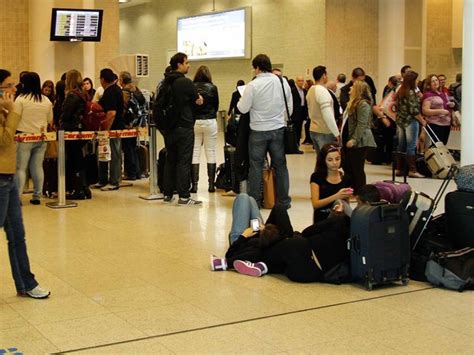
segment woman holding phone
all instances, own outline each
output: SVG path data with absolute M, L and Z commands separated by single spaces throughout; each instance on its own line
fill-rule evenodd
M 0 228 L 4 228 L 8 242 L 8 248 L 12 274 L 18 295 L 31 297 L 36 299 L 49 297 L 50 292 L 40 287 L 34 276 L 31 272 L 30 268 L 25 239 L 25 232 L 22 217 L 21 204 L 17 187 L 14 180 L 16 169 L 16 146 L 14 138 L 20 119 L 20 115 L 15 112 L 13 100 L 15 95 L 16 89 L 13 80 L 9 71 L 0 68 Z

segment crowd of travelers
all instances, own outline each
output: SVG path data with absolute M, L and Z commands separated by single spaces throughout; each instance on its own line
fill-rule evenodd
M 341 247 L 347 231 L 348 202 L 359 196 L 359 202 L 377 200 L 366 184 L 365 163 L 375 150 L 379 157 L 374 163 L 392 163 L 392 151 L 407 153 L 397 157 L 397 174 L 401 174 L 404 158 L 408 164 L 410 177 L 424 177 L 416 170 L 415 157 L 427 140 L 420 127 L 429 126 L 444 144 L 448 141 L 454 112 L 461 108 L 461 75 L 456 76 L 456 83 L 446 88 L 446 76 L 431 74 L 421 81 L 411 67 L 403 66 L 400 75 L 390 76 L 379 103 L 373 79 L 361 68 L 355 68 L 348 83 L 344 74 L 338 74 L 335 82 L 330 80 L 326 67 L 319 65 L 313 69 L 313 81 L 300 76 L 287 79 L 278 68 L 273 68 L 268 55 L 260 54 L 251 60 L 255 77 L 245 85 L 243 80 L 238 81 L 226 115 L 236 126 L 234 143 L 241 162 L 237 175 L 240 182 L 239 194 L 234 203 L 232 231 L 229 236 L 230 246 L 225 259 L 212 257 L 213 270 L 226 269 L 230 264 L 242 272 L 259 276 L 266 272 L 284 272 L 292 280 L 305 282 L 321 280 L 324 271 L 346 256 Z M 91 79 L 74 69 L 65 72 L 55 85 L 50 79 L 42 82 L 36 72 L 21 72 L 17 86 L 10 72 L 0 68 L 0 226 L 5 228 L 9 244 L 10 261 L 18 294 L 45 299 L 50 293 L 39 286 L 29 268 L 21 211 L 21 197 L 29 176 L 34 183 L 30 204 L 41 205 L 45 178 L 43 163 L 48 144 L 44 142 L 15 142 L 15 134 L 41 134 L 55 130 L 76 131 L 88 130 L 83 120 L 92 104 L 101 107 L 106 129 L 117 130 L 137 127 L 136 110 L 142 108 L 151 115 L 145 125 L 156 120 L 155 112 L 172 112 L 173 123 L 160 131 L 163 135 L 166 149 L 163 194 L 165 203 L 173 203 L 175 193 L 179 198 L 176 204 L 188 206 L 203 204 L 190 194 L 197 194 L 202 147 L 206 158 L 209 193 L 215 192 L 216 166 L 217 112 L 220 104 L 218 89 L 213 82 L 210 68 L 203 65 L 198 68 L 192 81 L 186 77 L 190 67 L 186 53 L 177 53 L 171 59 L 153 97 L 138 88 L 129 72 L 114 73 L 109 67 L 100 70 L 100 86 L 95 88 Z M 147 172 L 141 167 L 136 138 L 111 138 L 108 143 L 109 155 L 107 159 L 97 159 L 97 143 L 83 140 L 67 140 L 65 146 L 67 199 L 92 199 L 91 187 L 106 191 L 119 190 L 122 179 L 136 180 L 145 177 Z M 298 145 L 311 144 L 317 155 L 314 171 L 310 178 L 311 201 L 314 212 L 312 225 L 295 237 L 287 212 L 291 208 L 290 181 L 285 152 L 285 130 L 289 121 L 296 127 Z M 262 171 L 268 164 L 275 170 L 276 203 L 265 225 L 259 212 L 262 202 Z M 259 230 L 249 228 L 249 220 L 258 220 Z M 390 101 L 397 111 L 386 111 Z

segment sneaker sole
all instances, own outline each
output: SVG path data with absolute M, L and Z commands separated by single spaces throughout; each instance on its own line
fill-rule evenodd
M 258 277 L 262 276 L 262 274 L 261 270 L 256 267 L 252 267 L 243 261 L 239 260 L 235 260 L 233 264 L 234 269 L 238 271 L 239 273 L 244 274 L 249 276 Z
M 27 293 L 23 296 L 28 297 L 35 299 L 45 299 L 49 297 L 51 293 L 50 291 L 47 295 L 38 296 L 34 296 Z

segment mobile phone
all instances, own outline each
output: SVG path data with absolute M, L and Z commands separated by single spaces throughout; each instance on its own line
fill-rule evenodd
M 251 227 L 254 232 L 256 232 L 260 230 L 260 223 L 259 219 L 252 219 L 250 222 Z

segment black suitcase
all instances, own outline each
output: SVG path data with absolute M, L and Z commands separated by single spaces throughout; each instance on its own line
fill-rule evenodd
M 43 161 L 44 180 L 43 185 L 43 195 L 48 196 L 46 197 L 52 198 L 54 193 L 55 195 L 58 191 L 58 164 L 56 158 L 45 158 Z
M 446 221 L 447 235 L 457 248 L 474 247 L 474 192 L 458 191 L 454 191 L 447 194 L 445 198 L 445 209 Z
M 225 169 L 226 185 L 232 190 L 237 193 L 239 193 L 239 179 L 237 178 L 236 159 L 236 148 L 229 145 L 224 145 L 224 159 L 225 159 L 224 163 Z
M 161 192 L 164 192 L 164 178 L 165 172 L 166 156 L 167 152 L 166 148 L 162 148 L 159 152 L 158 156 L 157 167 L 157 183 L 159 188 Z
M 409 282 L 408 274 L 410 259 L 410 242 L 408 232 L 408 216 L 399 204 L 377 204 L 375 205 L 362 205 L 357 207 L 351 215 L 351 236 L 350 240 L 351 260 L 351 270 L 353 280 L 364 283 L 367 290 L 371 290 L 374 285 L 384 284 L 399 280 L 405 285 Z

